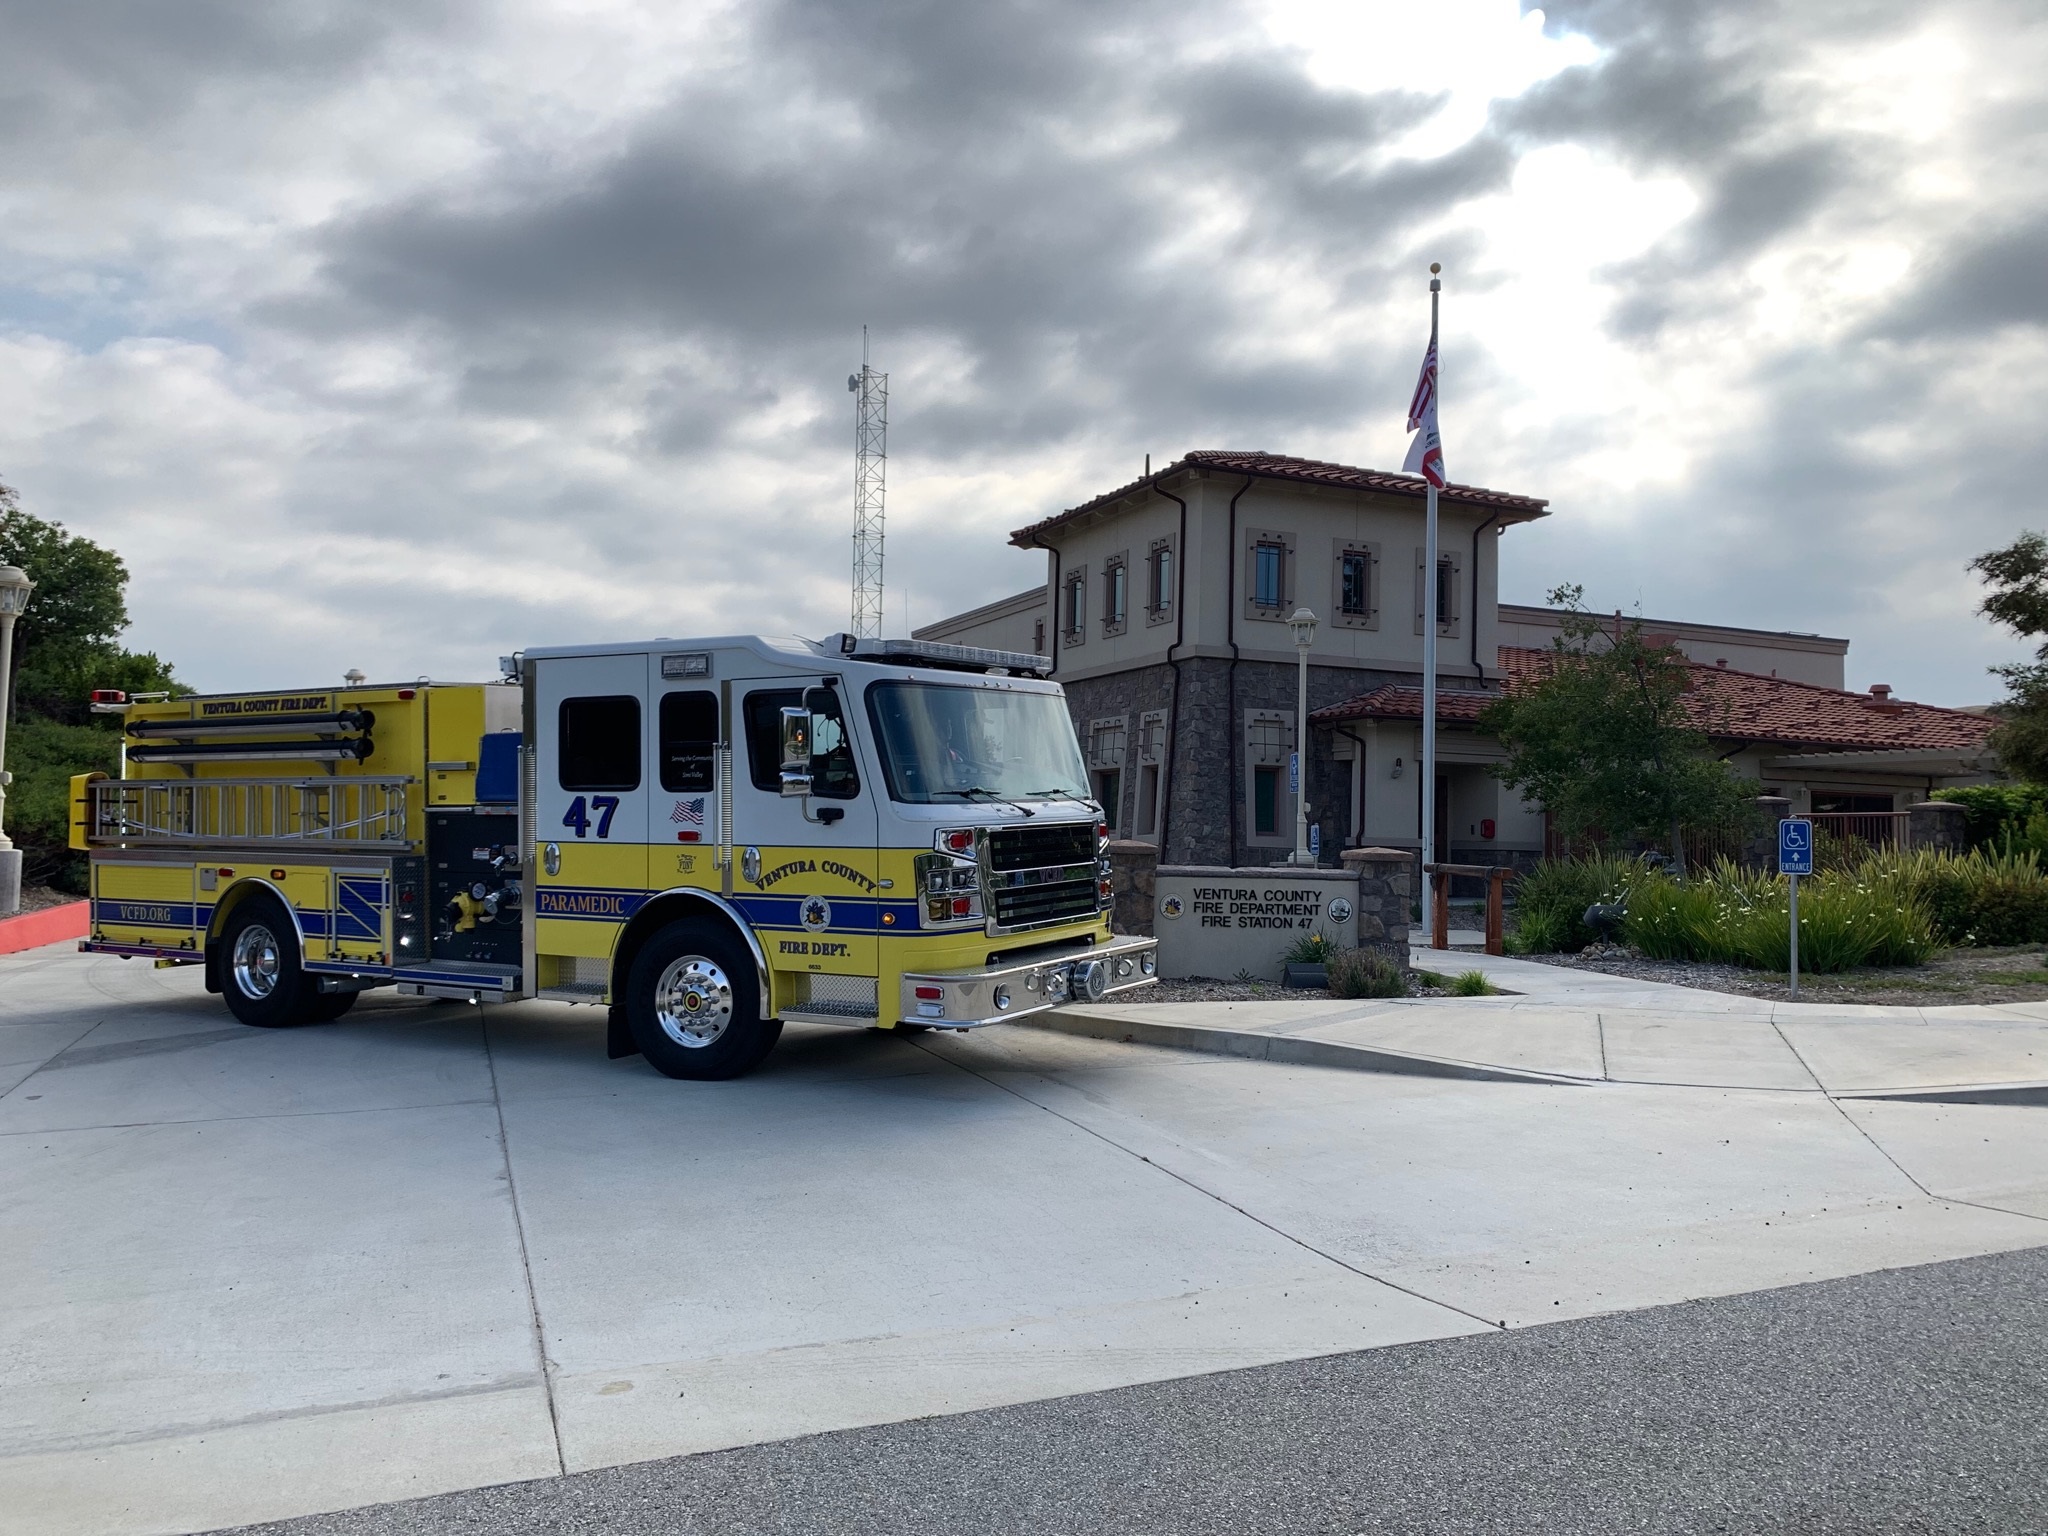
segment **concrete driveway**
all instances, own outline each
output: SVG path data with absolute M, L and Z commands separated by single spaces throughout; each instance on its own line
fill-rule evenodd
M 1542 1322 L 2048 1243 L 2048 1113 L 2031 1108 L 1842 1101 L 1825 1092 L 1636 1082 L 1500 1083 L 1381 1075 L 1162 1050 L 1012 1027 L 953 1037 L 792 1030 L 761 1073 L 733 1084 L 678 1084 L 602 1055 L 599 1013 L 534 1002 L 491 1011 L 371 996 L 340 1024 L 271 1033 L 235 1026 L 194 975 L 51 949 L 0 958 L 0 1532 L 183 1531 L 1343 1351 Z

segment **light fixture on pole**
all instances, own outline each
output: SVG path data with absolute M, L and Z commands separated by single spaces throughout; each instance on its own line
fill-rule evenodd
M 1302 750 L 1307 740 L 1308 659 L 1318 622 L 1314 613 L 1304 606 L 1298 606 L 1288 621 L 1298 653 L 1298 692 L 1294 750 L 1290 765 L 1290 776 L 1296 811 L 1295 846 L 1289 862 L 1299 867 L 1313 865 L 1317 859 L 1310 849 L 1305 776 Z
M 15 621 L 26 608 L 35 584 L 22 569 L 12 565 L 0 565 L 0 917 L 19 911 L 22 858 L 5 833 L 5 791 L 12 778 L 5 770 L 7 722 L 11 707 L 12 641 Z

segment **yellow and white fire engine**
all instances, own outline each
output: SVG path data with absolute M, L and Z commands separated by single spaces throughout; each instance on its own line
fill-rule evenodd
M 533 997 L 606 1005 L 611 1055 L 641 1054 L 670 1077 L 725 1078 L 747 1071 L 776 1043 L 784 1020 L 888 1028 L 967 1028 L 1143 986 L 1155 977 L 1153 941 L 1112 935 L 1106 839 L 1061 691 L 1042 656 L 840 635 L 818 642 L 747 637 L 533 649 L 504 660 L 499 683 L 367 685 L 197 697 L 125 705 L 122 777 L 73 780 L 72 844 L 91 853 L 91 951 L 197 965 L 243 1023 L 271 1027 L 339 1017 L 368 988 L 485 1003 Z

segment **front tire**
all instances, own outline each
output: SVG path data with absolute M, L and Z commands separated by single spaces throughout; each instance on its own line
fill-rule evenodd
M 242 1023 L 256 1027 L 277 1028 L 307 1022 L 314 984 L 303 968 L 294 924 L 275 898 L 262 896 L 245 899 L 233 912 L 221 940 L 220 976 L 223 995 L 231 1012 Z
M 726 927 L 710 921 L 685 919 L 657 931 L 636 957 L 628 975 L 625 1002 L 627 1021 L 634 1040 L 649 1063 L 667 1077 L 692 1080 L 723 1080 L 740 1076 L 758 1064 L 780 1037 L 781 1021 L 761 1019 L 759 984 L 753 958 Z
M 305 1015 L 308 1022 L 332 1022 L 346 1014 L 355 1004 L 361 992 L 357 990 L 333 992 L 314 992 L 309 1000 Z

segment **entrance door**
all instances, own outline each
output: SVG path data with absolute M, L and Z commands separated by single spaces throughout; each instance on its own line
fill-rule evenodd
M 645 898 L 648 887 L 648 739 L 653 727 L 646 704 L 648 656 L 629 655 L 545 659 L 536 665 L 536 910 L 536 946 L 541 955 L 609 957 L 623 924 Z
M 825 678 L 738 679 L 732 685 L 737 734 L 734 756 L 735 899 L 759 931 L 777 980 L 777 1011 L 830 1014 L 873 1005 L 873 985 L 809 984 L 803 977 L 876 977 L 879 898 L 876 795 L 879 791 L 853 742 L 847 717 L 860 703 L 825 687 Z M 785 798 L 780 792 L 781 709 L 803 707 L 807 690 L 822 690 L 830 700 L 812 742 L 817 765 L 812 796 Z

